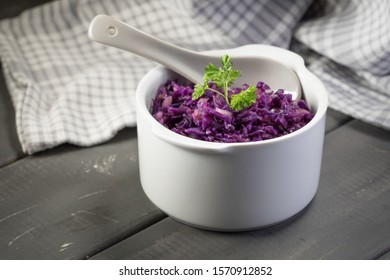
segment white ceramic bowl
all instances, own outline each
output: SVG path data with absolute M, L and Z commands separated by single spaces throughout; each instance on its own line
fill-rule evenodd
M 313 198 L 317 190 L 320 173 L 327 103 L 327 93 L 321 81 L 305 68 L 302 58 L 296 54 L 287 50 L 275 47 L 262 45 L 249 45 L 237 49 L 217 51 L 213 51 L 220 55 L 226 54 L 233 55 L 237 52 L 243 52 L 261 57 L 278 61 L 295 71 L 300 81 L 305 99 L 315 116 L 306 126 L 290 134 L 277 138 L 258 142 L 240 143 L 216 143 L 197 140 L 183 136 L 169 130 L 154 119 L 150 113 L 150 106 L 159 86 L 169 79 L 178 78 L 176 74 L 160 65 L 146 74 L 140 82 L 136 92 L 137 104 L 137 120 L 140 173 L 141 184 L 148 198 L 163 211 L 175 219 L 191 225 L 212 230 L 231 231 L 249 230 L 267 226 L 283 221 L 304 209 Z M 262 80 L 267 82 L 267 76 Z

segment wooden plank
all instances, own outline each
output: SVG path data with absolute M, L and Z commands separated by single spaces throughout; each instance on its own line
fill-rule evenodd
M 15 122 L 15 112 L 7 89 L 5 83 L 4 78 L 2 74 L 0 74 L 0 139 L 0 167 L 10 163 L 23 156 L 22 148 L 20 146 L 17 134 Z M 2 69 L 0 64 L 0 73 L 2 73 Z
M 86 258 L 165 217 L 166 216 L 153 206 L 144 195 L 139 184 L 136 133 L 134 128 L 120 132 L 118 136 L 106 144 L 91 148 L 78 148 L 67 145 L 27 157 L 0 170 L 0 259 L 75 258 Z
M 389 251 L 383 255 L 377 259 L 381 260 L 390 260 L 390 251 Z
M 25 158 L 0 169 L 0 259 L 84 259 L 102 250 L 165 217 L 145 196 L 139 181 L 136 128 L 122 130 L 114 139 L 103 145 L 83 149 L 65 145 L 55 149 Z
M 0 158 L 0 166 L 10 165 L 0 170 L 0 258 L 9 259 L 41 259 L 86 258 L 164 218 L 164 214 L 148 201 L 140 188 L 136 150 L 136 135 L 134 129 L 127 129 L 119 133 L 117 137 L 104 145 L 85 149 L 77 148 L 67 145 L 12 163 L 23 155 L 16 134 L 14 112 L 3 78 L 0 77 Z M 37 0 L 31 1 L 18 0 L 1 7 L 0 18 L 15 16 L 25 9 L 47 2 L 47 0 Z M 345 124 L 350 118 L 333 110 L 328 110 L 327 132 Z M 171 230 L 172 224 L 182 227 L 181 224 L 168 219 L 157 226 L 168 224 L 167 230 Z M 144 231 L 157 233 L 154 226 Z
M 16 16 L 20 14 L 23 11 L 30 8 L 52 1 L 53 0 L 14 0 L 12 1 L 2 1 L 0 5 L 0 19 L 2 19 Z
M 358 121 L 352 121 L 328 134 L 325 140 L 323 165 L 318 193 L 313 201 L 302 213 L 283 223 L 261 230 L 242 233 L 224 233 L 202 230 L 187 226 L 168 218 L 148 228 L 96 255 L 93 259 L 371 259 L 380 257 L 390 246 L 390 172 L 390 132 L 376 128 Z
M 165 216 L 150 203 L 141 190 L 138 171 L 136 136 L 135 129 L 127 129 L 107 144 L 91 148 L 82 149 L 67 145 L 26 158 L 0 170 L 0 232 L 2 243 L 0 247 L 0 258 L 85 258 L 145 227 Z M 101 226 L 105 229 L 104 221 L 109 225 L 109 219 L 100 221 L 104 225 L 97 225 L 92 213 L 109 217 L 114 216 L 113 220 L 120 220 L 114 217 L 121 217 L 121 223 L 115 226 L 124 227 L 120 233 L 114 226 L 115 235 L 110 231 L 105 232 L 100 235 L 96 233 Z M 84 239 L 91 240 L 92 244 L 86 244 L 65 250 L 57 249 L 59 245 L 70 244 L 76 244 Z M 22 245 L 21 249 L 13 250 L 12 246 L 24 240 L 28 243 Z M 44 245 L 32 241 L 38 237 L 46 239 Z M 101 197 L 108 197 L 104 205 Z M 88 227 L 88 220 L 92 220 L 91 228 Z M 64 231 L 64 227 L 77 230 Z M 107 208 L 111 210 L 112 214 L 107 215 Z M 121 199 L 116 202 L 113 197 Z M 83 220 L 87 225 L 81 224 Z M 133 189 L 127 187 L 132 185 Z
M 352 120 L 352 118 L 340 112 L 330 108 L 328 108 L 327 113 L 326 126 L 325 131 L 326 129 L 326 133 L 328 133 L 337 128 L 343 125 Z

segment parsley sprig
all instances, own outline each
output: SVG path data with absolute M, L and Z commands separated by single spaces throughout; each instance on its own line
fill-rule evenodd
M 232 95 L 229 101 L 229 88 L 233 83 L 241 74 L 239 70 L 232 69 L 233 63 L 228 55 L 221 56 L 221 63 L 222 67 L 216 68 L 218 67 L 211 63 L 205 67 L 205 73 L 203 79 L 203 84 L 196 84 L 192 95 L 192 99 L 195 100 L 199 98 L 204 94 L 206 90 L 209 90 L 224 97 L 225 100 L 232 110 L 241 110 L 252 105 L 256 100 L 256 95 L 255 90 L 257 89 L 253 86 L 250 86 L 246 89 L 237 94 Z M 217 86 L 217 88 L 222 89 L 222 92 L 213 88 L 208 87 L 210 82 Z

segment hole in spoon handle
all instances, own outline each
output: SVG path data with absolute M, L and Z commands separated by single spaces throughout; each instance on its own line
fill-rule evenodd
M 107 29 L 107 34 L 112 37 L 116 36 L 118 32 L 119 31 L 115 28 L 117 27 L 111 26 Z

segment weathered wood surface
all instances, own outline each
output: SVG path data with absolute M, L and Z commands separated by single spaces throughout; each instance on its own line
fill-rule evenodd
M 375 259 L 389 250 L 390 246 L 390 132 L 375 128 L 357 121 L 353 121 L 327 134 L 325 142 L 323 164 L 318 193 L 307 209 L 297 216 L 286 222 L 266 229 L 244 233 L 220 233 L 196 229 L 167 218 L 139 233 L 117 244 L 95 256 L 100 259 Z
M 139 182 L 136 133 L 135 129 L 129 129 L 122 132 L 106 145 L 83 149 L 66 145 L 34 156 L 29 156 L 0 169 L 0 259 L 64 259 L 73 258 L 82 259 L 102 250 L 157 221 L 165 217 L 144 195 Z
M 148 200 L 142 190 L 139 180 L 136 128 L 126 128 L 107 143 L 88 148 L 83 148 L 65 145 L 30 156 L 24 155 L 17 139 L 14 110 L 2 76 L 0 77 L 0 259 L 82 259 L 92 257 L 98 259 L 177 259 L 215 258 L 270 259 L 350 259 L 373 258 L 390 259 L 390 181 L 389 177 L 390 157 L 390 132 L 361 123 L 333 110 L 328 111 L 322 172 L 319 190 L 313 202 L 300 214 L 286 222 L 266 229 L 244 233 L 220 233 L 201 230 L 186 226 L 167 217 Z M 43 3 L 48 0 L 16 0 L 8 3 L 0 3 L 0 19 L 16 15 L 24 9 Z
M 379 258 L 381 260 L 390 260 L 390 251 L 386 253 Z
M 53 0 L 18 0 L 6 1 L 2 0 L 0 4 L 0 19 L 12 17 L 14 17 L 18 15 L 23 11 L 27 9 L 32 8 L 45 3 Z
M 163 213 L 150 203 L 142 191 L 139 180 L 136 132 L 134 128 L 129 128 L 122 131 L 112 140 L 107 143 L 92 148 L 80 148 L 66 145 L 31 156 L 27 156 L 0 169 L 0 258 L 13 259 L 38 259 L 87 258 L 121 240 L 165 217 Z M 340 116 L 336 113 L 332 122 L 337 125 Z M 334 129 L 335 125 L 328 128 Z
M 7 90 L 2 72 L 1 65 L 0 66 L 0 130 L 0 167 L 1 167 L 23 156 L 22 148 L 20 146 L 17 134 L 15 122 L 15 112 L 11 102 L 11 100 Z

